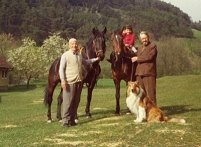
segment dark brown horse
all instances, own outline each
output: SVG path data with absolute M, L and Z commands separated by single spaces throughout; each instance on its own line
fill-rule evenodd
M 81 49 L 81 53 L 84 59 L 89 59 L 99 57 L 100 61 L 104 60 L 105 54 L 106 49 L 105 38 L 104 36 L 107 30 L 106 27 L 101 33 L 98 29 L 94 28 L 93 27 L 92 34 L 86 44 L 86 46 Z M 48 122 L 52 122 L 51 113 L 51 106 L 53 98 L 52 98 L 54 90 L 58 83 L 60 83 L 59 72 L 60 58 L 57 58 L 50 67 L 48 79 L 48 83 L 45 90 L 44 102 L 47 107 L 48 105 L 48 113 L 47 111 Z M 87 117 L 91 117 L 90 109 L 90 105 L 92 97 L 92 92 L 96 83 L 101 70 L 99 63 L 100 62 L 95 62 L 95 63 L 88 65 L 85 67 L 88 72 L 86 78 L 84 79 L 83 84 L 86 83 L 88 87 L 88 91 L 86 109 L 85 109 Z M 62 88 L 60 92 L 60 93 L 57 99 L 58 99 L 57 108 L 57 116 L 58 120 L 62 120 L 61 113 L 61 105 L 63 101 Z
M 120 101 L 119 103 L 120 97 L 120 84 L 121 80 L 124 80 L 126 82 L 126 86 L 128 81 L 134 81 L 136 80 L 135 75 L 136 63 L 132 63 L 131 61 L 131 57 L 135 56 L 134 52 L 132 52 L 129 48 L 125 47 L 123 43 L 123 39 L 121 31 L 117 31 L 115 32 L 111 32 L 109 33 L 111 37 L 111 43 L 113 48 L 113 52 L 110 55 L 110 59 L 106 59 L 111 63 L 111 67 L 113 76 L 113 80 L 115 85 L 116 91 L 116 109 L 115 114 L 119 115 L 120 113 Z

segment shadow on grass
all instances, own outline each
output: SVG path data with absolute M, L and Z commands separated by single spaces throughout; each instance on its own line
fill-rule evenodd
M 83 119 L 83 118 L 87 118 L 86 114 L 78 115 L 79 120 L 81 117 L 82 121 L 78 123 L 81 124 L 85 124 L 96 121 L 108 118 L 111 118 L 111 121 L 113 117 L 120 117 L 126 115 L 127 115 L 128 109 L 121 109 L 121 113 L 120 115 L 116 115 L 114 112 L 116 111 L 113 109 L 109 109 L 111 110 L 98 110 L 91 112 L 92 115 L 93 116 L 87 119 Z M 197 109 L 189 108 L 190 105 L 175 105 L 173 106 L 164 106 L 159 108 L 164 112 L 164 114 L 167 116 L 169 116 L 177 114 L 181 114 L 186 113 L 191 111 L 192 113 L 192 111 L 197 112 L 201 111 L 201 108 Z M 133 115 L 135 114 L 130 114 Z
M 80 123 L 80 124 L 84 124 L 95 121 L 103 119 L 115 117 L 116 116 L 116 117 L 120 117 L 124 115 L 126 115 L 127 109 L 125 110 L 121 110 L 121 114 L 119 115 L 117 115 L 114 113 L 114 110 L 110 110 L 96 111 L 91 113 L 92 115 L 93 116 L 89 118 L 84 120 L 81 122 Z M 78 118 L 82 118 L 87 117 L 86 114 L 81 114 L 83 115 L 79 115 Z
M 26 85 L 16 85 L 9 89 L 10 92 L 15 92 L 16 91 L 23 92 L 33 90 L 37 88 L 37 86 L 35 85 L 29 85 L 29 88 L 26 87 Z
M 35 84 L 30 84 L 28 89 L 27 86 L 28 85 L 21 84 L 17 85 L 15 85 L 9 86 L 8 90 L 4 91 L 5 92 L 24 92 L 32 90 L 34 90 L 39 86 Z M 40 87 L 45 87 L 45 85 L 40 85 Z
M 200 111 L 201 111 L 201 108 L 197 109 L 195 109 L 189 108 L 189 105 L 176 105 L 172 106 L 164 106 L 159 108 L 164 112 L 164 114 L 168 116 L 169 115 L 180 114 L 185 113 L 191 111 L 197 111 L 195 112 Z
M 121 110 L 121 114 L 120 115 L 116 115 L 114 114 L 114 110 L 110 110 L 98 111 L 92 112 L 92 117 L 88 119 L 83 120 L 80 124 L 84 124 L 99 120 L 107 118 L 111 118 L 116 116 L 122 117 L 120 116 L 126 115 L 127 109 L 123 109 L 125 110 Z M 177 114 L 181 114 L 186 113 L 190 111 L 194 111 L 196 112 L 201 111 L 201 108 L 197 109 L 189 108 L 189 105 L 176 105 L 172 106 L 164 106 L 159 108 L 164 112 L 164 114 L 167 116 L 169 116 Z M 82 118 L 87 116 L 84 114 L 81 115 L 77 117 L 80 117 L 78 118 L 82 117 Z

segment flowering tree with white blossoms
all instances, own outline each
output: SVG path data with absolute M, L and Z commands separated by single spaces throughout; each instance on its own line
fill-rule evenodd
M 44 75 L 48 74 L 49 69 L 52 63 L 59 57 L 61 57 L 62 53 L 66 51 L 67 49 L 67 41 L 59 36 L 59 33 L 54 33 L 54 34 L 45 40 L 44 41 L 42 46 L 41 47 L 37 47 L 35 41 L 29 38 L 26 38 L 22 40 L 23 44 L 18 48 L 9 51 L 9 55 L 8 60 L 12 65 L 14 68 L 15 76 L 21 77 L 25 77 L 27 81 L 27 88 L 29 88 L 29 85 L 31 78 L 36 78 L 40 76 L 40 75 Z
M 36 46 L 36 42 L 30 39 L 30 38 L 26 38 L 22 40 L 23 42 L 22 46 L 13 50 L 9 51 L 9 56 L 8 60 L 12 65 L 14 67 L 15 73 L 16 74 L 23 76 L 25 76 L 25 77 L 27 81 L 27 88 L 29 88 L 29 83 L 32 77 L 33 78 L 37 78 L 40 74 L 42 69 L 42 52 L 41 48 Z
M 61 57 L 61 56 L 67 49 L 67 41 L 59 36 L 59 33 L 53 33 L 49 38 L 45 39 L 42 46 L 41 47 L 42 53 L 43 55 L 44 65 L 45 70 L 47 73 L 51 65 L 57 58 Z

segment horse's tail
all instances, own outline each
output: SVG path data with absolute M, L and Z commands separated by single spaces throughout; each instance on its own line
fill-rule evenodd
M 49 105 L 49 101 L 48 94 L 49 84 L 47 84 L 45 89 L 44 92 L 44 102 L 45 106 Z

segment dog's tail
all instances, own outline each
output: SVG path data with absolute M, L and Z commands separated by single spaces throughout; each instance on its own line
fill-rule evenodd
M 187 122 L 183 119 L 173 118 L 169 118 L 171 119 L 167 119 L 167 122 L 182 123 L 186 123 Z

